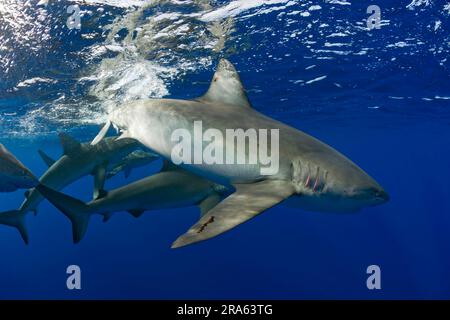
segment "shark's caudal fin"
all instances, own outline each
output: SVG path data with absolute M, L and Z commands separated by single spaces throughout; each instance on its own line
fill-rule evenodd
M 285 181 L 266 180 L 265 181 L 249 184 L 235 184 L 236 192 L 232 194 L 216 206 L 205 213 L 196 224 L 189 229 L 185 234 L 181 236 L 173 243 L 172 248 L 177 248 L 212 238 L 229 230 L 245 222 L 289 197 L 295 192 L 293 185 Z
M 42 159 L 46 164 L 49 167 L 51 167 L 56 161 L 49 156 L 43 151 L 42 150 L 38 150 L 38 152 Z
M 90 218 L 92 212 L 86 204 L 79 200 L 71 197 L 40 184 L 40 185 L 36 187 L 38 191 L 52 203 L 56 207 L 66 215 L 70 220 L 72 224 L 73 238 L 74 243 L 78 243 L 84 236 L 87 230 Z
M 221 59 L 206 94 L 202 96 L 199 100 L 211 101 L 212 102 L 225 103 L 234 106 L 251 108 L 251 105 L 248 99 L 238 73 L 233 65 L 227 59 Z
M 6 225 L 9 226 L 14 227 L 18 230 L 21 235 L 22 238 L 27 245 L 29 243 L 29 239 L 27 231 L 25 225 L 25 219 L 26 213 L 23 213 L 18 210 L 11 210 L 13 211 L 1 212 L 0 215 L 0 224 Z

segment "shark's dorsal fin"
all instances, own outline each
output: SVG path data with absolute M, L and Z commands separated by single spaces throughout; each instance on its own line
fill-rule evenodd
M 72 155 L 76 155 L 80 152 L 82 147 L 80 142 L 77 141 L 77 140 L 70 136 L 64 133 L 59 133 L 59 137 L 63 148 L 63 153 L 68 156 Z
M 49 156 L 44 152 L 42 150 L 38 150 L 38 152 L 43 161 L 45 162 L 48 167 L 51 167 L 56 161 Z
M 216 71 L 210 84 L 210 86 L 206 94 L 199 98 L 198 100 L 213 102 L 224 103 L 234 106 L 247 108 L 251 108 L 251 107 L 238 73 L 233 65 L 227 59 L 221 59 L 219 63 Z

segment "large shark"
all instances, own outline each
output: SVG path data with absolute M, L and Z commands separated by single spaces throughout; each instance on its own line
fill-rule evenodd
M 178 146 L 178 141 L 173 141 L 173 133 L 182 128 L 195 137 L 195 121 L 202 121 L 203 128 L 212 128 L 226 136 L 227 129 L 279 130 L 279 165 L 277 172 L 269 175 L 261 175 L 264 164 L 260 161 L 254 165 L 209 163 L 192 161 L 181 164 L 185 169 L 218 182 L 232 185 L 236 191 L 207 213 L 183 235 L 174 242 L 173 247 L 179 247 L 211 238 L 231 229 L 263 212 L 269 208 L 289 198 L 290 203 L 305 209 L 323 211 L 356 211 L 364 207 L 382 204 L 388 200 L 388 195 L 378 183 L 349 159 L 328 145 L 301 131 L 270 118 L 253 109 L 248 99 L 236 69 L 229 61 L 221 59 L 207 93 L 194 100 L 156 99 L 134 101 L 115 109 L 108 117 L 108 121 L 92 143 L 96 144 L 103 138 L 111 125 L 119 129 L 123 138 L 134 138 L 155 152 L 170 160 L 174 149 Z M 226 150 L 235 148 L 235 140 L 214 139 L 211 143 L 218 149 L 222 148 Z M 248 160 L 256 151 L 249 148 L 246 155 Z
M 97 145 L 93 146 L 89 144 L 82 144 L 66 134 L 61 133 L 59 136 L 63 147 L 63 156 L 57 161 L 53 163 L 40 179 L 39 182 L 57 190 L 60 190 L 84 176 L 94 174 L 94 197 L 98 196 L 98 191 L 103 189 L 106 176 L 106 171 L 109 164 L 118 164 L 129 154 L 141 146 L 139 142 L 133 139 L 128 139 L 118 140 L 114 138 L 107 138 Z M 24 226 L 23 226 L 25 214 L 31 211 L 36 211 L 39 204 L 44 198 L 35 188 L 26 192 L 26 198 L 19 209 L 0 213 L 0 224 L 3 224 L 15 227 L 19 230 L 25 242 L 28 243 L 28 237 Z M 51 160 L 49 157 L 46 161 L 49 165 Z M 32 187 L 39 183 L 35 183 Z M 41 156 L 44 155 L 41 151 Z
M 27 189 L 36 186 L 38 182 L 34 175 L 12 154 L 0 143 L 0 192 L 11 192 L 15 191 L 19 189 Z
M 108 220 L 113 213 L 121 211 L 128 212 L 137 218 L 145 211 L 198 205 L 203 216 L 220 201 L 228 191 L 225 187 L 200 177 L 173 165 L 166 161 L 161 172 L 119 188 L 108 192 L 102 190 L 100 197 L 88 203 L 84 203 L 79 200 L 52 189 L 42 184 L 37 187 L 38 191 L 42 194 L 68 217 L 72 223 L 73 239 L 75 243 L 79 242 L 86 233 L 91 214 L 99 214 L 104 216 L 104 222 Z

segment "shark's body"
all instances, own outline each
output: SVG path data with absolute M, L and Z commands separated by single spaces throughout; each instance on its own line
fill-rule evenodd
M 24 189 L 31 188 L 37 185 L 37 180 L 31 172 L 0 143 L 0 192 L 13 192 L 19 189 Z
M 124 172 L 125 178 L 128 178 L 131 172 L 134 168 L 141 167 L 151 163 L 160 157 L 151 152 L 140 150 L 136 150 L 128 155 L 121 161 L 108 169 L 106 178 L 109 179 L 116 175 L 120 172 Z
M 226 164 L 184 163 L 183 167 L 190 171 L 221 183 L 234 185 L 236 191 L 204 216 L 185 234 L 174 243 L 173 247 L 178 247 L 210 238 L 222 233 L 248 220 L 267 209 L 291 197 L 294 203 L 304 209 L 326 211 L 355 211 L 363 207 L 384 203 L 388 200 L 388 195 L 378 183 L 351 161 L 328 145 L 296 129 L 263 115 L 251 107 L 235 68 L 227 60 L 221 60 L 207 93 L 198 99 L 190 100 L 161 99 L 132 102 L 117 109 L 109 116 L 109 122 L 94 140 L 93 144 L 97 143 L 106 133 L 110 123 L 122 130 L 122 137 L 134 138 L 152 150 L 166 158 L 170 158 L 177 142 L 172 140 L 173 131 L 182 128 L 194 135 L 194 122 L 201 120 L 204 130 L 210 128 L 217 129 L 225 135 L 227 129 L 279 130 L 279 171 L 270 175 L 261 175 L 262 163 L 252 165 Z M 227 150 L 229 141 L 213 141 L 219 145 L 223 144 Z
M 86 204 L 78 200 L 51 189 L 43 185 L 39 185 L 37 189 L 51 202 L 58 208 L 71 220 L 73 228 L 73 238 L 75 243 L 79 242 L 86 232 L 91 214 L 99 214 L 104 216 L 106 222 L 114 212 L 128 212 L 138 218 L 144 211 L 199 205 L 202 215 L 218 203 L 226 192 L 226 188 L 176 167 L 166 164 L 161 172 L 111 191 L 102 193 L 101 197 Z

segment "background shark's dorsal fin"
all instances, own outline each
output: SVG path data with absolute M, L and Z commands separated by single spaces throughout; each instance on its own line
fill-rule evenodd
M 163 165 L 161 169 L 161 172 L 166 171 L 171 171 L 178 170 L 181 168 L 170 161 L 165 159 L 163 161 Z
M 224 103 L 235 106 L 251 108 L 251 107 L 238 73 L 233 65 L 227 59 L 221 59 L 206 94 L 199 98 L 199 100 L 214 102 Z
M 42 150 L 38 150 L 38 152 L 43 161 L 45 162 L 48 167 L 51 167 L 56 161 L 49 156 L 44 152 Z
M 64 133 L 59 133 L 59 137 L 63 148 L 63 153 L 66 155 L 76 155 L 80 152 L 82 147 L 80 142 L 77 141 L 77 140 L 70 136 Z

